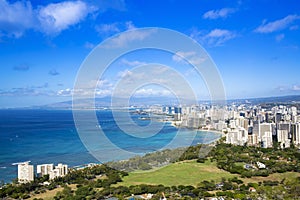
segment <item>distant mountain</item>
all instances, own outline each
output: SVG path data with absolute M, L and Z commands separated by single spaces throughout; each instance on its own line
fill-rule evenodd
M 240 103 L 257 104 L 269 104 L 273 103 L 282 104 L 289 104 L 300 103 L 300 95 L 290 95 L 288 96 L 283 96 L 267 97 L 255 98 L 237 99 L 227 100 L 228 103 L 237 102 L 235 103 Z
M 129 106 L 127 105 L 134 106 L 139 106 L 160 105 L 178 105 L 178 100 L 174 98 L 162 97 L 142 97 L 138 98 L 131 98 L 129 104 L 127 99 L 119 98 L 114 98 L 114 102 L 113 106 L 120 107 Z M 112 101 L 111 97 L 102 97 L 104 98 L 87 99 L 81 99 L 76 101 L 76 107 L 79 108 L 84 109 L 93 108 L 94 103 L 96 108 L 111 107 L 112 105 Z M 72 101 L 63 101 L 65 102 L 61 102 L 40 106 L 36 106 L 31 108 L 40 109 L 72 109 Z M 188 103 L 192 101 L 186 100 L 185 103 Z
M 134 97 L 136 98 L 131 98 L 129 104 L 127 99 L 117 98 L 114 99 L 114 106 L 118 107 L 119 106 L 121 107 L 129 105 L 132 106 L 138 106 L 161 105 L 178 105 L 178 100 L 174 98 L 164 97 Z M 239 104 L 293 104 L 300 103 L 300 95 L 293 95 L 289 96 L 283 96 L 271 97 L 257 98 L 235 99 L 227 100 L 228 104 L 234 103 Z M 93 104 L 95 101 L 95 108 L 104 108 L 111 107 L 111 97 L 104 97 L 102 98 L 96 98 L 95 100 L 91 99 L 81 99 L 76 102 L 77 108 L 86 109 L 93 108 Z M 62 102 L 40 106 L 36 106 L 30 108 L 34 109 L 72 109 L 72 101 L 66 101 Z M 184 104 L 188 104 L 193 102 L 190 100 L 184 100 Z M 208 104 L 210 101 L 199 101 L 199 103 L 204 103 Z

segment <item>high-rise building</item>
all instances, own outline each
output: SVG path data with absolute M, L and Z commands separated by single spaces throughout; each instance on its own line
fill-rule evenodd
M 54 166 L 53 164 L 43 164 L 41 165 L 37 165 L 37 173 L 39 177 L 41 177 L 48 174 L 53 170 Z
M 258 121 L 253 121 L 253 125 L 252 134 L 255 135 L 256 135 L 256 137 L 260 138 L 260 122 Z
M 33 165 L 29 165 L 30 161 L 25 162 L 19 163 L 18 164 L 18 182 L 22 183 L 26 183 L 34 180 L 34 167 Z
M 278 123 L 277 126 L 277 140 L 280 144 L 281 148 L 291 147 L 290 146 L 290 137 L 291 139 L 290 132 L 290 124 L 288 123 Z
M 298 147 L 300 146 L 300 123 L 294 123 L 296 124 L 291 124 L 291 131 L 292 141 L 294 144 L 295 145 Z
M 276 113 L 275 118 L 275 122 L 278 123 L 282 120 L 282 113 Z
M 55 169 L 51 170 L 49 174 L 49 179 L 53 179 L 59 177 L 66 176 L 64 175 L 68 174 L 68 165 L 66 165 L 59 163 L 56 167 L 55 165 Z
M 239 145 L 244 145 L 248 140 L 248 134 L 247 130 L 246 130 L 243 128 L 240 127 L 236 129 L 229 129 L 229 130 L 226 135 L 226 143 L 230 144 Z
M 272 147 L 273 143 L 272 138 L 272 124 L 270 123 L 263 123 L 261 124 L 260 125 L 260 130 L 259 128 L 260 134 L 259 132 L 260 137 L 259 140 L 261 143 L 261 147 L 265 148 L 269 148 Z

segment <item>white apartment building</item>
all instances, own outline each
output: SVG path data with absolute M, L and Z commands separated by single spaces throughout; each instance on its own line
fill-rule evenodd
M 261 147 L 265 148 L 269 148 L 272 147 L 273 143 L 272 140 L 272 123 L 263 123 L 258 126 L 260 126 L 259 131 L 259 142 L 261 142 Z
M 249 133 L 248 138 L 248 145 L 251 146 L 256 146 L 258 143 L 258 136 L 256 134 L 252 134 L 250 135 Z
M 292 125 L 293 129 L 292 127 L 292 134 L 294 146 L 295 144 L 298 148 L 300 145 L 300 123 L 296 123 Z
M 50 180 L 58 177 L 62 177 L 68 174 L 68 165 L 65 165 L 61 163 L 60 163 L 56 166 L 53 165 L 55 164 L 47 164 L 37 165 L 37 174 L 40 176 L 49 175 L 49 178 Z
M 226 143 L 230 144 L 239 145 L 244 145 L 248 140 L 248 131 L 243 128 L 239 127 L 239 128 L 231 130 L 229 129 L 226 135 Z
M 22 183 L 26 183 L 34 180 L 34 167 L 33 165 L 29 165 L 30 161 L 25 162 L 19 163 L 18 164 L 18 182 Z
M 226 125 L 225 121 L 218 121 L 218 122 L 213 124 L 214 128 L 215 129 L 219 131 L 223 131 L 222 130 L 227 128 L 227 123 Z
M 288 123 L 280 123 L 278 124 L 277 125 L 277 140 L 280 144 L 281 148 L 285 148 L 290 147 L 290 142 L 291 142 L 289 138 L 290 126 L 292 126 Z
M 281 148 L 291 147 L 290 146 L 290 139 L 288 139 L 288 131 L 286 130 L 277 130 L 277 139 L 280 144 Z
M 40 165 L 37 165 L 37 172 L 38 176 L 42 177 L 43 176 L 49 174 L 50 174 L 50 172 L 54 169 L 54 165 L 52 164 L 44 164 Z
M 50 180 L 58 177 L 62 177 L 66 175 L 67 173 L 68 175 L 68 165 L 65 165 L 61 163 L 59 163 L 56 167 L 55 165 L 55 169 L 51 170 L 49 174 L 49 178 Z

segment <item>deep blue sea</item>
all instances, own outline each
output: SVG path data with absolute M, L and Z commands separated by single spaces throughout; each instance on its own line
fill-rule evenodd
M 8 182 L 17 177 L 17 166 L 11 164 L 18 162 L 29 161 L 33 164 L 54 163 L 56 164 L 60 162 L 65 163 L 72 167 L 75 166 L 93 162 L 99 162 L 87 150 L 81 141 L 74 123 L 72 111 L 68 110 L 0 110 L 0 181 Z M 142 154 L 154 151 L 158 149 L 163 149 L 174 137 L 179 130 L 170 124 L 165 123 L 159 133 L 151 137 L 145 138 L 138 138 L 124 133 L 116 123 L 110 110 L 97 111 L 98 122 L 106 136 L 114 144 L 127 151 L 137 152 Z M 210 142 L 219 138 L 219 134 L 199 131 L 193 140 L 193 144 Z M 138 126 L 147 126 L 150 122 L 147 120 L 141 120 L 141 116 L 137 114 L 132 114 L 131 118 Z M 190 137 L 192 130 L 184 129 L 180 140 L 184 140 Z M 102 162 L 112 160 L 125 159 L 124 157 L 110 158 L 109 149 L 104 149 L 107 153 L 105 158 Z M 182 145 L 176 143 L 170 147 L 174 148 Z M 121 125 L 126 125 L 127 122 L 121 120 Z M 101 150 L 102 145 L 96 147 Z M 102 148 L 107 148 L 104 144 Z

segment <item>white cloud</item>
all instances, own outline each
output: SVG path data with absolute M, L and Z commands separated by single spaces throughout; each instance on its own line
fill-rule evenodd
M 285 18 L 277 20 L 272 22 L 266 23 L 266 21 L 264 21 L 262 25 L 260 25 L 256 30 L 255 28 L 255 32 L 262 33 L 271 33 L 277 31 L 282 30 L 290 26 L 295 20 L 300 19 L 300 16 L 296 15 L 289 15 L 285 17 Z
M 177 62 L 180 62 L 184 59 L 182 58 L 188 57 L 195 56 L 196 52 L 192 51 L 190 52 L 186 52 L 180 51 L 178 52 L 172 56 L 172 59 Z
M 215 29 L 213 30 L 205 36 L 205 39 L 208 40 L 208 44 L 212 45 L 217 46 L 221 45 L 227 41 L 236 37 L 236 34 L 228 30 L 220 29 Z
M 112 90 L 113 86 L 113 84 L 109 81 L 106 79 L 102 80 L 97 81 L 97 85 L 96 90 Z
M 133 96 L 137 97 L 141 97 L 158 96 L 171 96 L 172 94 L 169 90 L 161 89 L 163 90 L 159 89 L 147 88 L 142 88 L 137 90 L 136 90 L 134 94 L 133 95 Z
M 121 71 L 118 73 L 118 77 L 122 78 L 126 77 L 130 77 L 133 73 L 127 69 L 123 71 Z
M 125 32 L 111 39 L 109 43 L 104 47 L 109 48 L 116 48 L 123 47 L 128 45 L 128 43 L 135 41 L 141 41 L 148 37 L 152 34 L 156 32 L 154 29 L 149 29 L 151 30 L 146 29 L 142 30 L 134 29 L 130 29 L 130 31 Z
M 223 9 L 215 10 L 211 10 L 205 13 L 203 16 L 204 19 L 210 19 L 225 18 L 229 16 L 227 15 L 234 13 L 236 10 L 232 8 L 221 8 Z
M 98 25 L 95 27 L 96 31 L 100 34 L 111 34 L 115 33 L 120 32 L 119 26 L 118 23 L 113 23 L 111 24 L 104 24 Z
M 205 44 L 209 46 L 220 46 L 224 44 L 225 42 L 234 38 L 238 36 L 233 32 L 225 29 L 214 29 L 207 33 L 203 32 L 205 31 L 200 31 L 194 30 L 191 35 L 191 37 L 199 41 L 200 43 Z
M 34 27 L 35 25 L 34 11 L 33 11 L 31 3 L 28 0 L 27 2 L 23 1 L 18 1 L 14 3 L 10 4 L 10 3 L 4 0 L 0 0 L 0 32 L 3 32 L 9 36 L 20 37 L 26 29 Z
M 117 33 L 128 30 L 131 30 L 136 28 L 132 22 L 133 21 L 129 21 L 125 22 L 117 22 L 109 24 L 104 24 L 96 25 L 95 28 L 96 30 L 101 36 L 106 37 L 110 36 Z
M 57 94 L 57 96 L 71 96 L 73 94 L 73 90 L 69 88 L 65 89 L 63 89 L 58 91 Z
M 299 84 L 295 84 L 293 85 L 281 85 L 276 88 L 275 89 L 281 92 L 296 92 L 300 91 L 300 86 Z
M 131 30 L 136 28 L 132 21 L 127 21 L 125 24 L 127 30 Z
M 0 96 L 21 96 L 19 97 L 26 96 L 53 96 L 54 94 L 54 92 L 48 89 L 48 83 L 44 83 L 46 84 L 36 86 L 32 86 L 22 87 L 13 88 L 6 90 L 0 90 Z
M 196 75 L 198 74 L 198 72 L 195 68 L 191 68 L 187 70 L 186 70 L 184 74 L 186 77 Z
M 157 64 L 159 65 L 153 64 L 142 67 L 137 67 L 131 70 L 124 70 L 119 72 L 116 86 L 113 89 L 115 95 L 120 97 L 124 97 L 131 94 L 134 90 L 136 94 L 131 95 L 155 95 L 160 96 L 169 94 L 169 92 L 163 91 L 166 88 L 174 89 L 178 95 L 187 97 L 191 95 L 189 88 L 190 87 L 185 78 L 181 73 L 168 66 Z M 137 87 L 143 87 L 138 89 Z M 151 85 L 151 87 L 147 86 Z
M 80 96 L 87 96 L 96 95 L 97 97 L 102 96 L 107 96 L 111 94 L 113 90 L 113 84 L 106 79 L 102 79 L 104 80 L 90 80 L 84 88 L 68 88 L 57 91 L 56 95 L 59 96 L 71 96 L 74 94 Z
M 44 32 L 48 34 L 55 34 L 61 32 L 61 31 L 66 29 L 73 25 L 78 23 L 84 19 L 87 15 L 91 11 L 87 5 L 87 4 L 81 1 L 67 1 L 58 3 L 52 4 L 50 4 L 46 6 L 41 8 L 38 13 L 38 18 L 41 24 L 41 27 Z
M 300 85 L 293 85 L 292 88 L 293 91 L 300 91 Z
M 111 96 L 112 94 L 112 90 L 106 89 L 104 90 L 97 90 L 95 91 L 95 95 L 98 97 L 102 97 Z
M 126 65 L 128 66 L 132 66 L 133 67 L 148 64 L 146 62 L 142 62 L 137 60 L 131 61 L 125 60 L 127 59 L 122 59 L 122 61 L 121 62 Z
M 213 30 L 206 36 L 211 37 L 217 38 L 224 37 L 231 37 L 233 35 L 230 31 L 226 30 L 219 29 L 215 29 Z
M 86 84 L 81 86 L 81 88 L 85 88 L 87 90 L 91 90 L 104 89 L 108 89 L 112 88 L 113 84 L 108 80 L 107 79 L 103 79 L 97 80 L 99 79 L 93 79 L 95 80 L 91 80 L 86 83 Z
M 178 52 L 172 56 L 173 61 L 178 62 L 185 62 L 184 59 L 187 59 L 188 62 L 189 60 L 191 64 L 197 65 L 203 63 L 207 58 L 202 55 L 197 55 L 197 53 L 193 51 L 187 52 L 180 51 Z
M 15 1 L 13 4 L 5 0 L 0 0 L 0 35 L 5 36 L 12 36 L 17 38 L 22 36 L 26 30 L 36 30 L 44 33 L 50 35 L 55 35 L 60 33 L 60 32 L 69 28 L 72 26 L 77 24 L 84 20 L 88 14 L 95 12 L 97 8 L 95 6 L 89 5 L 85 2 L 80 0 L 74 1 L 65 1 L 57 3 L 53 3 L 43 6 L 38 6 L 35 10 L 31 5 L 30 1 Z
M 64 89 L 57 91 L 56 96 L 60 96 L 65 97 L 72 96 L 74 94 L 80 96 L 89 96 L 93 95 L 100 96 L 108 96 L 106 95 L 111 94 L 111 90 L 107 89 L 97 89 L 93 90 L 89 89 L 82 90 L 84 89 L 76 89 L 76 90 L 69 88 L 65 88 L 67 89 Z

